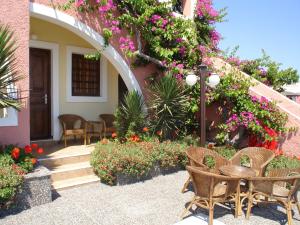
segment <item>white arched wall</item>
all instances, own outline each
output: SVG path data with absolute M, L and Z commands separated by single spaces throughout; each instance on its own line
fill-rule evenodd
M 133 73 L 129 67 L 126 62 L 118 52 L 110 45 L 104 48 L 104 40 L 102 36 L 93 29 L 75 18 L 67 14 L 44 5 L 39 4 L 30 2 L 30 16 L 38 18 L 58 25 L 66 29 L 71 31 L 77 35 L 85 40 L 98 50 L 101 50 L 101 52 L 112 64 L 116 69 L 121 76 L 127 86 L 128 90 L 136 90 L 142 95 L 141 89 Z M 59 87 L 59 79 L 58 66 L 59 62 L 58 49 L 58 45 L 56 44 L 38 41 L 30 40 L 30 46 L 33 47 L 46 48 L 52 50 L 52 87 Z M 59 90 L 52 90 L 52 134 L 54 140 L 59 140 L 60 136 L 60 127 L 58 119 L 59 111 Z
M 128 65 L 121 55 L 110 45 L 104 48 L 104 38 L 92 28 L 81 22 L 75 18 L 67 14 L 44 5 L 36 3 L 30 2 L 30 15 L 37 18 L 48 21 L 63 27 L 73 32 L 85 40 L 97 49 L 102 51 L 101 52 L 114 66 L 121 76 L 129 90 L 135 90 L 142 94 L 141 89 L 133 73 Z

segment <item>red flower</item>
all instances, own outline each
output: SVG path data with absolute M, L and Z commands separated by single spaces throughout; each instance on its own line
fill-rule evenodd
M 34 166 L 37 162 L 37 159 L 35 158 L 31 158 L 31 161 Z
M 27 144 L 24 148 L 24 150 L 26 154 L 30 154 L 32 152 L 32 148 L 28 145 Z
M 146 127 L 144 127 L 143 130 L 143 132 L 148 132 L 150 130 Z
M 162 136 L 162 131 L 160 130 L 155 133 L 159 136 Z
M 34 143 L 32 143 L 31 146 L 32 149 L 37 149 L 38 148 L 38 144 Z
M 20 154 L 20 149 L 16 147 L 12 150 L 11 154 L 12 158 L 16 160 L 19 158 Z
M 42 154 L 44 151 L 44 149 L 42 148 L 38 148 L 37 151 L 38 154 Z
M 137 135 L 132 135 L 130 139 L 132 142 L 139 142 L 140 140 L 139 136 Z
M 112 138 L 116 138 L 117 137 L 117 133 L 113 132 L 115 133 L 112 133 L 111 137 L 112 135 Z

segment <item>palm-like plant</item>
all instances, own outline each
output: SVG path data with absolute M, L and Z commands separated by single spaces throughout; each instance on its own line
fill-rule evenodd
M 15 57 L 16 43 L 15 39 L 13 37 L 13 32 L 11 32 L 7 26 L 0 25 L 0 109 L 3 108 L 12 107 L 19 110 L 21 106 L 14 86 L 15 82 L 16 82 L 22 78 L 18 74 L 16 59 Z
M 174 135 L 180 131 L 183 127 L 186 118 L 188 98 L 183 87 L 173 76 L 167 75 L 151 85 L 149 89 L 150 89 L 150 95 L 149 108 L 151 112 L 150 118 L 151 122 L 152 130 L 159 133 L 162 137 L 162 139 L 172 139 Z
M 144 102 L 142 98 L 138 93 L 137 91 L 130 91 L 132 92 L 128 92 L 124 99 L 124 103 L 120 104 L 122 105 L 117 108 L 115 115 L 116 117 L 115 126 L 120 137 L 123 137 L 127 135 L 130 135 L 139 133 L 143 128 L 145 124 L 145 118 L 146 116 L 144 110 Z

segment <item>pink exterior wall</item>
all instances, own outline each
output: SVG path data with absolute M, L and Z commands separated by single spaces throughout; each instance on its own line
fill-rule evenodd
M 29 123 L 29 107 L 27 95 L 28 94 L 29 86 L 28 70 L 29 66 L 28 48 L 29 28 L 29 6 L 26 0 L 19 1 L 13 0 L 7 0 L 1 1 L 0 8 L 0 23 L 6 25 L 6 24 L 10 26 L 11 30 L 13 30 L 15 34 L 14 36 L 17 41 L 18 48 L 16 52 L 16 56 L 18 63 L 18 68 L 23 76 L 25 76 L 25 78 L 17 84 L 17 88 L 26 92 L 22 92 L 22 97 L 25 97 L 24 102 L 24 108 L 18 114 L 18 127 L 0 127 L 0 144 L 18 144 L 23 145 L 29 143 L 30 136 Z

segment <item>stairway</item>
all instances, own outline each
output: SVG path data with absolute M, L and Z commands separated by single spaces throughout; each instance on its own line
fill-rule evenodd
M 94 147 L 93 145 L 85 146 L 84 145 L 70 146 L 66 148 L 59 148 L 59 146 L 43 146 L 41 143 L 40 146 L 44 147 L 46 154 L 39 158 L 39 162 L 50 170 L 51 173 L 52 189 L 61 190 L 74 187 L 92 183 L 99 182 L 100 179 L 95 175 L 91 166 L 89 162 L 91 153 Z M 54 147 L 58 148 L 57 151 L 53 150 Z

